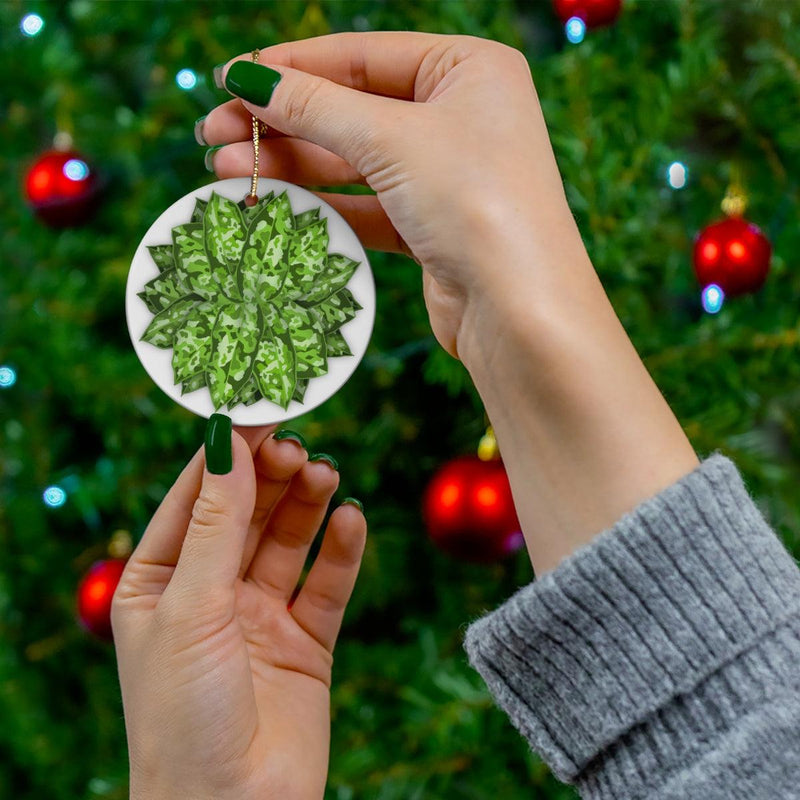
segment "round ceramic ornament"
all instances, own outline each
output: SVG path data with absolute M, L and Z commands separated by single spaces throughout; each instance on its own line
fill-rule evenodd
M 164 212 L 147 231 L 133 258 L 126 288 L 126 314 L 130 336 L 139 359 L 155 383 L 175 401 L 200 416 L 225 412 L 236 425 L 263 425 L 283 422 L 321 405 L 349 379 L 366 351 L 375 319 L 375 285 L 366 254 L 354 232 L 337 211 L 308 190 L 282 181 L 260 178 L 254 192 L 247 177 L 209 183 L 180 199 Z

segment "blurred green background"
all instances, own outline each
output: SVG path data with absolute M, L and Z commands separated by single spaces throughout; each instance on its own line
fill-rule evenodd
M 170 401 L 153 385 L 134 355 L 125 326 L 123 296 L 130 258 L 150 223 L 176 199 L 211 179 L 192 135 L 193 121 L 227 97 L 212 85 L 210 69 L 234 55 L 281 41 L 344 30 L 407 29 L 488 36 L 522 49 L 529 60 L 571 203 L 593 262 L 624 326 L 701 457 L 719 448 L 737 462 L 767 518 L 800 555 L 800 453 L 798 363 L 800 112 L 800 4 L 796 2 L 720 2 L 628 1 L 616 25 L 589 33 L 582 44 L 569 44 L 548 0 L 355 0 L 320 2 L 15 2 L 0 3 L 0 182 L 0 363 L 16 370 L 17 382 L 0 391 L 0 799 L 127 798 L 127 752 L 113 646 L 90 636 L 76 624 L 75 587 L 118 528 L 130 530 L 135 542 L 180 468 L 202 441 L 205 423 Z M 364 563 L 336 650 L 329 800 L 472 800 L 574 797 L 528 749 L 467 663 L 461 644 L 465 624 L 499 604 L 533 577 L 525 551 L 502 564 L 462 564 L 432 547 L 420 516 L 420 498 L 433 471 L 455 455 L 473 451 L 485 425 L 483 410 L 464 370 L 433 340 L 421 296 L 420 270 L 404 257 L 370 254 L 378 288 L 378 317 L 369 352 L 349 384 L 322 407 L 292 423 L 317 450 L 333 453 L 341 464 L 341 494 L 363 498 L 371 528 Z M 758 295 L 728 300 L 718 315 L 704 314 L 691 266 L 691 241 L 703 226 L 720 217 L 719 204 L 737 167 L 749 194 L 748 218 L 760 225 L 775 247 L 770 278 Z M 85 226 L 55 231 L 39 221 L 24 202 L 23 174 L 64 130 L 107 184 L 100 210 Z M 689 166 L 689 184 L 679 191 L 668 187 L 665 170 L 676 159 Z M 54 483 L 67 490 L 67 503 L 56 509 L 42 503 L 42 491 Z M 35 11 L 46 24 L 35 38 L 20 33 L 20 20 Z M 174 78 L 184 67 L 197 72 L 197 87 L 182 91 Z

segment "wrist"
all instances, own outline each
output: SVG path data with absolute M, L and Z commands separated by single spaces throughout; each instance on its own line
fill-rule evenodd
M 537 574 L 550 569 L 647 498 L 652 497 L 696 467 L 698 459 L 674 415 L 642 363 L 612 307 L 584 249 L 573 244 L 534 264 L 536 274 L 519 286 L 501 280 L 467 302 L 458 338 L 458 351 L 481 396 L 498 439 L 531 560 Z

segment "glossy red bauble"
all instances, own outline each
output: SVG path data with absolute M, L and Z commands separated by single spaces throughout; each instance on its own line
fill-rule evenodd
M 693 262 L 696 275 L 701 286 L 718 285 L 728 297 L 756 291 L 762 286 L 768 274 L 771 255 L 771 244 L 757 226 L 739 217 L 730 217 L 705 227 L 696 238 L 693 251 Z
M 65 227 L 78 225 L 86 221 L 96 209 L 99 192 L 97 176 L 81 155 L 73 151 L 54 150 L 43 154 L 32 166 L 26 175 L 25 184 L 26 197 L 38 217 L 52 227 Z
M 507 476 L 501 460 L 483 461 L 475 456 L 464 456 L 447 463 L 434 475 L 425 493 L 423 511 L 429 534 L 433 542 L 444 551 L 462 560 L 483 563 L 500 560 L 517 551 L 524 543 L 516 513 Z
M 125 566 L 127 559 L 109 559 L 94 563 L 82 580 L 77 592 L 78 615 L 81 622 L 86 628 L 97 636 L 106 639 L 113 639 L 110 617 L 112 599 Z
M 573 17 L 577 17 L 583 20 L 587 28 L 594 28 L 613 23 L 619 15 L 623 0 L 553 0 L 554 10 L 564 25 Z

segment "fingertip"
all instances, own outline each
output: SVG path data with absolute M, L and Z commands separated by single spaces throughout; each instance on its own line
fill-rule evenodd
M 277 439 L 272 436 L 268 436 L 261 443 L 255 457 L 256 466 L 258 471 L 265 479 L 283 481 L 288 480 L 298 472 L 308 461 L 308 452 L 300 443 L 293 439 Z
M 360 559 L 365 549 L 367 536 L 367 523 L 363 512 L 356 506 L 350 503 L 342 503 L 331 515 L 329 523 L 329 529 L 337 542 L 336 549 L 345 558 Z

